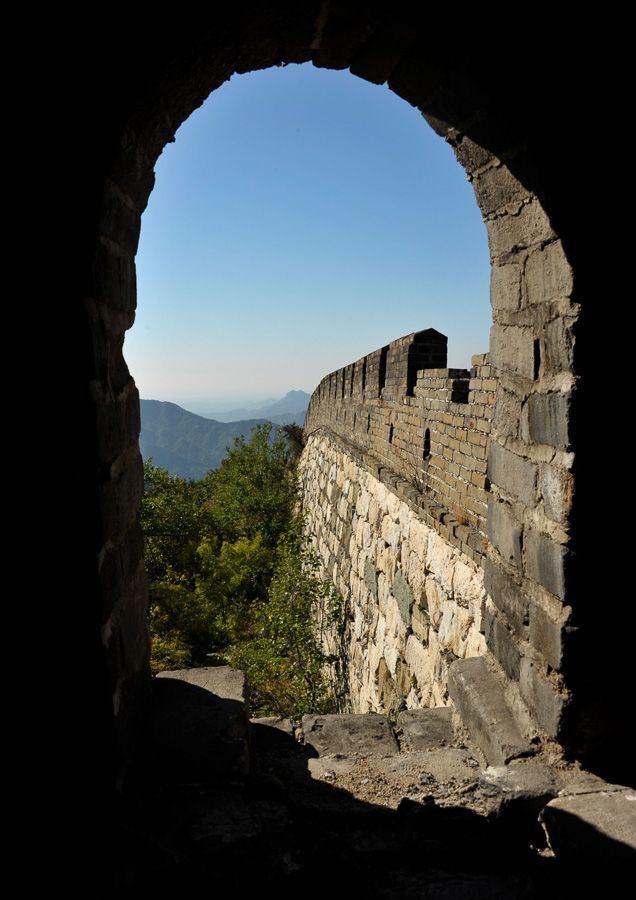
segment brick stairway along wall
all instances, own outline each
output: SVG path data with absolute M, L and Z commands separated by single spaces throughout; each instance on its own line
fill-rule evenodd
M 484 587 L 485 530 L 488 501 L 487 459 L 491 418 L 497 384 L 487 354 L 473 357 L 472 371 L 445 368 L 447 338 L 432 329 L 404 337 L 323 379 L 312 398 L 305 422 L 307 442 L 300 465 L 303 505 L 326 576 L 333 581 L 345 602 L 342 631 L 337 649 L 342 660 L 344 681 L 352 708 L 361 712 L 391 708 L 403 703 L 408 707 L 446 705 L 448 665 L 456 658 L 486 654 L 485 623 L 493 619 L 494 609 Z

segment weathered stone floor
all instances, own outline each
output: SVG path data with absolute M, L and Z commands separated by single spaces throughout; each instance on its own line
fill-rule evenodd
M 248 720 L 241 673 L 219 668 L 158 680 L 153 721 L 143 765 L 129 789 L 113 837 L 82 860 L 71 859 L 61 868 L 64 885 L 92 897 L 208 896 L 225 889 L 240 897 L 255 888 L 275 891 L 277 896 L 357 896 L 387 898 L 555 898 L 569 896 L 580 886 L 619 884 L 636 854 L 636 792 L 607 784 L 573 767 L 549 765 L 537 758 L 521 759 L 502 767 L 486 767 L 479 751 L 456 738 L 449 709 L 402 712 L 394 728 L 385 716 L 308 716 L 297 725 L 281 720 Z M 545 819 L 550 842 L 537 817 Z

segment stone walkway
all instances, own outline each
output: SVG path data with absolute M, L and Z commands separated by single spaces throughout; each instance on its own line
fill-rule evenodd
M 488 766 L 480 750 L 456 736 L 450 708 L 401 712 L 394 727 L 387 717 L 378 715 L 305 716 L 301 724 L 277 719 L 249 720 L 242 673 L 224 668 L 167 674 L 155 682 L 155 706 L 147 746 L 114 843 L 79 866 L 72 866 L 61 874 L 66 883 L 82 890 L 84 896 L 157 897 L 175 894 L 194 897 L 228 890 L 241 897 L 254 888 L 275 889 L 277 897 L 325 895 L 337 898 L 353 892 L 364 898 L 553 898 L 571 896 L 574 890 L 620 883 L 636 854 L 636 791 L 606 783 L 572 766 L 535 757 L 517 759 L 505 766 Z

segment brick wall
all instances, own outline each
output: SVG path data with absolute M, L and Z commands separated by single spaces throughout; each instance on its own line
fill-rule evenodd
M 363 452 L 326 429 L 319 428 L 309 436 L 299 466 L 302 487 L 302 503 L 315 548 L 320 556 L 323 576 L 332 581 L 344 601 L 341 619 L 328 649 L 340 659 L 340 673 L 351 710 L 358 712 L 390 710 L 404 704 L 409 708 L 448 705 L 448 668 L 455 659 L 487 654 L 484 632 L 485 616 L 492 617 L 493 605 L 484 588 L 484 569 L 439 533 L 440 521 L 431 518 L 432 526 L 426 523 L 427 514 L 411 484 L 377 462 L 371 453 Z
M 432 328 L 403 337 L 349 365 L 326 376 L 313 394 L 305 421 L 305 430 L 308 435 L 324 428 L 370 455 L 379 477 L 394 478 L 396 489 L 425 522 L 471 559 L 482 564 L 484 559 L 489 488 L 487 471 L 491 424 L 497 381 L 486 353 L 473 357 L 471 370 L 446 368 L 447 338 Z

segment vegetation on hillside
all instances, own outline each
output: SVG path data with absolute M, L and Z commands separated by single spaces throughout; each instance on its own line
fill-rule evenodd
M 148 461 L 144 466 L 146 488 L 141 505 L 141 519 L 145 537 L 145 555 L 150 594 L 149 618 L 152 636 L 152 667 L 156 671 L 230 663 L 247 672 L 253 714 L 296 716 L 312 711 L 327 711 L 335 701 L 327 673 L 333 660 L 323 649 L 324 632 L 337 618 L 338 600 L 334 592 L 317 577 L 318 559 L 308 546 L 302 520 L 294 513 L 297 488 L 293 462 L 298 450 L 297 441 L 292 447 L 281 432 L 272 435 L 272 425 L 254 427 L 250 440 L 236 437 L 220 467 L 199 481 L 179 479 Z

